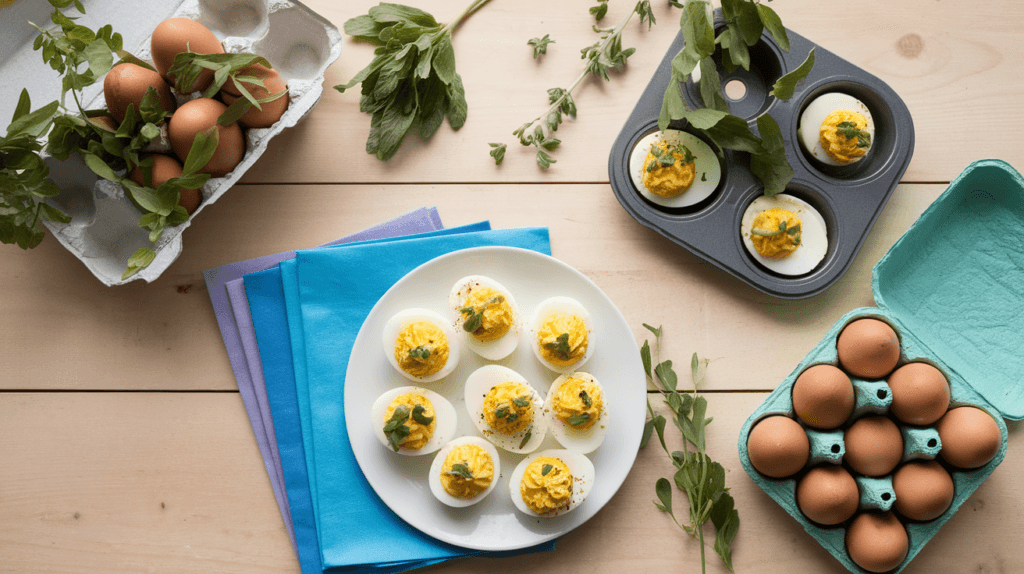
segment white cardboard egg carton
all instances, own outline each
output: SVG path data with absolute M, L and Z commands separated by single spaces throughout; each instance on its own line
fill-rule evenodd
M 282 119 L 269 128 L 246 130 L 246 152 L 240 164 L 224 178 L 211 178 L 202 189 L 203 200 L 196 212 L 182 225 L 165 229 L 155 246 L 148 241 L 148 231 L 137 225 L 142 214 L 132 205 L 121 186 L 97 177 L 76 154 L 63 162 L 47 157 L 52 177 L 61 190 L 60 196 L 47 200 L 73 217 L 69 224 L 46 222 L 48 228 L 62 245 L 75 254 L 104 285 L 116 285 L 139 279 L 153 281 L 182 253 L 182 233 L 195 217 L 232 187 L 265 151 L 270 139 L 305 116 L 322 95 L 325 69 L 340 55 L 342 35 L 335 26 L 296 0 L 185 0 L 179 3 L 154 0 L 134 1 L 129 4 L 105 0 L 85 2 L 86 13 L 77 22 L 94 29 L 108 23 L 123 36 L 125 49 L 150 63 L 150 36 L 156 25 L 167 18 L 180 17 L 196 20 L 211 30 L 221 40 L 226 52 L 251 52 L 265 57 L 288 85 L 290 104 Z M 0 26 L 5 45 L 0 50 L 0 76 L 9 79 L 0 90 L 0 120 L 6 128 L 22 87 L 29 89 L 34 110 L 60 96 L 60 78 L 43 62 L 40 53 L 31 49 L 37 31 L 26 22 L 30 20 L 44 28 L 50 27 L 48 3 L 23 1 L 3 10 Z M 121 279 L 129 257 L 140 247 L 153 247 L 157 256 L 149 266 L 127 280 Z M 84 109 L 105 108 L 101 80 L 84 91 Z M 193 96 L 179 97 L 179 105 Z M 8 45 L 7 38 L 18 40 Z

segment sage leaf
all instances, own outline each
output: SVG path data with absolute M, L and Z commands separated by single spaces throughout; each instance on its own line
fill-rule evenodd
M 770 198 L 784 191 L 795 174 L 786 157 L 783 136 L 777 123 L 769 114 L 764 114 L 757 118 L 758 129 L 761 135 L 762 145 L 762 152 L 751 156 L 751 170 L 754 175 L 764 182 L 764 194 Z
M 789 52 L 790 48 L 790 44 L 786 30 L 776 12 L 765 4 L 759 2 L 756 6 L 761 21 L 776 42 L 783 51 Z
M 803 63 L 798 67 L 789 73 L 779 78 L 773 86 L 772 95 L 781 100 L 788 100 L 794 95 L 796 87 L 805 79 L 810 72 L 815 62 L 815 49 L 812 47 Z

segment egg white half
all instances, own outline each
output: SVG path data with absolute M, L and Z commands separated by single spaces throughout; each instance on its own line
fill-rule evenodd
M 499 365 L 484 365 L 469 375 L 464 386 L 466 408 L 475 426 L 486 439 L 500 448 L 515 453 L 530 453 L 537 449 L 546 436 L 547 430 L 542 411 L 544 401 L 538 391 L 519 373 L 509 368 Z M 499 432 L 491 428 L 484 415 L 484 398 L 493 387 L 504 382 L 512 382 L 524 384 L 532 393 L 531 404 L 533 411 L 532 424 L 521 431 L 510 435 Z
M 519 333 L 522 322 L 518 307 L 510 291 L 500 283 L 485 276 L 475 275 L 465 277 L 456 282 L 449 295 L 449 305 L 456 323 L 455 329 L 461 334 L 463 340 L 468 348 L 485 359 L 495 361 L 505 358 L 515 350 L 519 343 Z M 507 333 L 498 339 L 491 341 L 481 341 L 463 329 L 464 317 L 460 311 L 464 306 L 469 290 L 475 287 L 486 287 L 494 290 L 502 294 L 511 307 L 513 318 L 513 324 Z
M 547 393 L 544 405 L 544 413 L 548 428 L 559 443 L 568 450 L 585 454 L 594 451 L 602 444 L 608 429 L 608 397 L 599 381 L 593 375 L 583 372 L 575 372 L 562 375 L 555 380 Z M 553 399 L 558 393 L 560 386 L 572 378 L 582 379 L 593 383 L 600 389 L 603 399 L 598 422 L 586 429 L 578 429 L 567 424 L 557 417 L 552 407 Z
M 807 105 L 801 114 L 798 129 L 800 142 L 814 159 L 828 165 L 835 166 L 849 165 L 861 160 L 870 153 L 870 146 L 868 153 L 849 162 L 845 163 L 837 162 L 826 153 L 820 142 L 820 129 L 826 117 L 831 113 L 838 110 L 848 110 L 858 112 L 866 118 L 868 124 L 865 130 L 871 137 L 872 146 L 874 142 L 875 127 L 872 116 L 867 106 L 857 99 L 847 94 L 836 92 L 830 92 L 818 96 Z
M 825 221 L 818 211 L 806 202 L 794 196 L 786 194 L 779 194 L 774 197 L 758 196 L 747 208 L 742 218 L 740 231 L 744 246 L 754 259 L 770 270 L 783 275 L 796 276 L 811 272 L 825 257 L 828 247 L 827 230 Z M 758 253 L 751 239 L 750 231 L 756 218 L 761 212 L 773 208 L 779 208 L 791 211 L 801 220 L 801 244 L 787 258 L 775 259 L 764 257 Z
M 548 518 L 560 516 L 572 511 L 582 503 L 592 489 L 596 473 L 593 463 L 583 454 L 568 450 L 551 449 L 531 454 L 519 463 L 511 474 L 509 483 L 511 499 L 518 510 L 530 516 Z M 545 456 L 558 458 L 566 464 L 573 477 L 573 489 L 569 505 L 545 514 L 539 514 L 530 509 L 522 498 L 520 487 L 526 468 L 536 459 Z
M 576 370 L 589 360 L 594 351 L 595 345 L 594 331 L 592 321 L 589 312 L 575 299 L 563 296 L 556 296 L 547 299 L 538 304 L 529 324 L 530 329 L 528 334 L 534 354 L 543 365 L 552 371 L 563 374 L 572 372 Z M 538 339 L 538 335 L 542 322 L 548 317 L 557 313 L 563 313 L 576 315 L 582 317 L 588 333 L 588 345 L 583 357 L 571 365 L 563 366 L 553 364 L 547 361 L 542 355 Z
M 635 187 L 643 197 L 659 205 L 672 208 L 686 207 L 697 204 L 711 195 L 717 187 L 721 179 L 721 167 L 717 157 L 710 147 L 700 139 L 690 133 L 678 130 L 667 130 L 663 132 L 657 131 L 641 138 L 631 153 L 629 161 L 629 173 Z M 689 148 L 694 157 L 696 175 L 693 184 L 685 192 L 673 197 L 665 197 L 652 193 L 643 183 L 644 161 L 650 149 L 658 144 L 663 138 L 671 144 L 682 144 Z
M 423 396 L 431 402 L 435 415 L 435 431 L 431 438 L 425 446 L 417 450 L 400 447 L 397 454 L 409 456 L 419 456 L 433 453 L 439 450 L 443 445 L 454 437 L 457 424 L 457 416 L 455 408 L 449 401 L 439 394 L 433 391 L 419 387 L 407 386 L 393 389 L 382 394 L 374 403 L 371 409 L 371 419 L 376 437 L 389 452 L 394 452 L 383 429 L 386 423 L 384 419 L 388 407 L 396 397 L 410 393 L 415 393 Z
M 477 503 L 484 499 L 493 491 L 501 476 L 500 461 L 497 451 L 493 444 L 481 438 L 473 436 L 466 436 L 452 440 L 439 450 L 431 465 L 428 480 L 431 491 L 438 500 L 451 507 L 466 507 Z M 446 491 L 440 479 L 445 459 L 453 449 L 464 444 L 471 444 L 483 448 L 491 458 L 493 466 L 493 477 L 487 488 L 475 497 L 469 498 L 462 498 L 453 496 Z
M 410 380 L 424 383 L 437 381 L 445 377 L 454 370 L 460 359 L 461 336 L 457 336 L 450 322 L 434 311 L 420 308 L 411 308 L 396 313 L 385 325 L 383 332 L 383 346 L 385 354 L 389 362 L 397 371 Z M 420 321 L 431 322 L 443 331 L 448 340 L 449 353 L 445 365 L 436 373 L 423 377 L 417 377 L 407 372 L 400 367 L 394 353 L 394 345 L 398 335 L 405 326 Z

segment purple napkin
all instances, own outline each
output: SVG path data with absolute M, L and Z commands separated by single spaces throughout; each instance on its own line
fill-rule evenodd
M 296 256 L 294 250 L 207 269 L 203 274 L 234 375 L 281 512 L 294 549 L 296 544 L 278 450 L 257 346 L 247 301 L 241 279 L 246 274 L 263 270 Z M 332 245 L 439 230 L 443 228 L 435 207 L 418 209 L 352 235 L 338 239 L 323 246 Z

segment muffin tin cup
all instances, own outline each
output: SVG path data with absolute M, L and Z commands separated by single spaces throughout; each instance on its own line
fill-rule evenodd
M 201 191 L 203 200 L 196 212 L 184 224 L 166 229 L 156 245 L 148 241 L 148 230 L 138 227 L 140 215 L 121 186 L 96 177 L 75 154 L 65 162 L 46 158 L 62 194 L 45 201 L 71 215 L 71 223 L 44 222 L 58 241 L 79 258 L 105 285 L 117 285 L 140 279 L 153 282 L 178 256 L 183 249 L 182 234 L 197 214 L 231 188 L 266 150 L 271 138 L 305 117 L 322 95 L 325 69 L 340 55 L 342 36 L 335 26 L 296 0 L 187 0 L 168 3 L 146 0 L 126 11 L 111 1 L 89 6 L 89 13 L 81 17 L 82 24 L 95 28 L 108 23 L 124 36 L 125 47 L 142 60 L 150 60 L 150 38 L 153 28 L 166 18 L 179 17 L 195 20 L 210 29 L 229 53 L 248 52 L 266 57 L 288 85 L 289 106 L 280 120 L 268 128 L 246 130 L 246 152 L 240 163 L 227 176 L 209 179 Z M 57 78 L 35 73 L 42 65 L 36 52 L 27 60 L 19 57 L 0 64 L 0 70 L 10 77 L 24 78 L 35 102 L 54 98 L 60 87 Z M 129 257 L 140 247 L 153 248 L 157 256 L 148 267 L 126 280 L 121 278 Z M 83 99 L 88 109 L 105 108 L 101 82 L 84 90 Z M 0 33 L 25 24 L 24 20 L 0 23 Z M 176 94 L 179 105 L 194 98 L 196 94 Z M 35 35 L 24 38 L 29 44 Z
M 763 186 L 750 170 L 750 154 L 724 149 L 723 180 L 712 197 L 691 209 L 677 210 L 664 208 L 644 199 L 631 181 L 628 161 L 639 138 L 656 129 L 663 95 L 671 77 L 671 61 L 684 44 L 681 34 L 676 37 L 613 145 L 609 158 L 609 179 L 618 202 L 634 219 L 757 289 L 780 298 L 805 298 L 821 292 L 837 281 L 850 265 L 910 162 L 914 146 L 914 126 L 907 106 L 886 83 L 787 29 L 791 45 L 789 53 L 783 52 L 766 31 L 751 51 L 751 69 L 722 74 L 723 88 L 732 80 L 742 81 L 747 91 L 741 99 L 728 98 L 733 114 L 745 119 L 756 134 L 756 118 L 769 112 L 782 129 L 786 156 L 795 174 L 787 191 L 806 200 L 822 213 L 828 225 L 829 246 L 825 260 L 809 273 L 798 277 L 775 274 L 758 265 L 742 246 L 739 223 L 743 211 L 753 198 L 763 193 Z M 858 97 L 871 111 L 876 123 L 876 141 L 863 160 L 836 170 L 820 164 L 805 152 L 796 137 L 800 113 L 805 105 L 820 93 L 839 91 Z M 814 68 L 787 102 L 768 96 L 775 80 L 798 67 L 813 47 L 816 57 Z M 698 85 L 690 81 L 680 87 L 689 108 L 703 107 Z M 676 121 L 670 127 L 686 131 L 686 121 Z M 720 11 L 716 11 L 716 28 L 724 25 Z
M 967 405 L 983 409 L 997 422 L 1001 435 L 1001 446 L 995 457 L 983 466 L 969 470 L 953 467 L 936 457 L 941 446 L 929 442 L 938 440 L 933 428 L 914 428 L 898 422 L 904 437 L 911 435 L 913 444 L 905 439 L 903 461 L 936 458 L 953 477 L 955 494 L 951 505 L 940 517 L 927 522 L 916 522 L 902 518 L 909 537 L 909 551 L 905 561 L 893 573 L 899 573 L 1003 460 L 1006 452 L 1008 432 L 1000 411 L 989 403 L 955 371 L 947 366 L 898 321 L 896 316 L 882 308 L 859 308 L 844 315 L 786 379 L 781 383 L 746 421 L 740 432 L 738 445 L 741 463 L 748 474 L 762 489 L 802 525 L 806 531 L 852 572 L 867 573 L 851 560 L 845 549 L 845 531 L 850 521 L 838 526 L 824 527 L 809 520 L 798 507 L 795 496 L 795 486 L 814 463 L 815 434 L 820 437 L 829 433 L 805 427 L 812 442 L 812 460 L 796 475 L 783 479 L 772 479 L 761 474 L 751 465 L 747 450 L 747 438 L 754 425 L 768 415 L 782 415 L 798 420 L 792 406 L 792 389 L 797 377 L 805 370 L 814 364 L 829 364 L 839 367 L 836 346 L 838 335 L 846 325 L 855 320 L 868 317 L 882 320 L 894 328 L 900 337 L 901 355 L 897 368 L 907 363 L 925 361 L 939 368 L 950 383 L 951 397 L 950 408 Z M 896 501 L 890 474 L 883 477 L 862 477 L 851 471 L 855 476 L 861 494 L 859 511 L 888 511 Z M 839 433 L 860 417 L 889 413 L 887 408 L 881 413 L 875 410 L 856 411 L 841 428 L 833 433 Z M 883 381 L 874 381 L 873 390 L 888 388 Z

